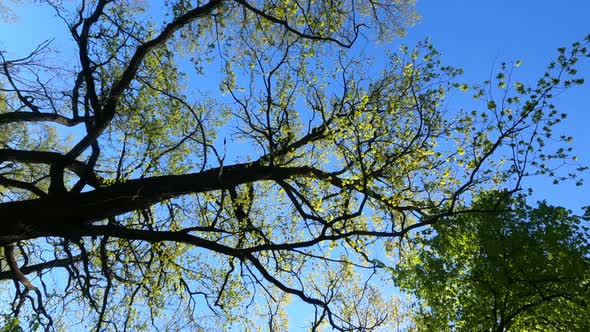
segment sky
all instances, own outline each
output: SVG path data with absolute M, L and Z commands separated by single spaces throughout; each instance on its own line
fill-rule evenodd
M 423 19 L 417 25 L 409 29 L 406 38 L 398 39 L 393 43 L 412 45 L 429 36 L 433 45 L 441 52 L 444 63 L 463 68 L 465 72 L 462 81 L 477 83 L 487 79 L 494 66 L 498 67 L 501 62 L 523 61 L 518 71 L 518 79 L 534 83 L 550 61 L 556 57 L 558 47 L 567 46 L 590 33 L 590 0 L 584 0 L 484 0 L 418 0 L 418 10 Z M 64 30 L 58 27 L 59 20 L 51 17 L 51 12 L 32 6 L 27 6 L 18 10 L 19 21 L 15 24 L 0 23 L 0 50 L 22 55 L 33 46 L 49 38 L 56 38 L 54 46 L 58 48 L 67 47 L 70 42 L 59 37 Z M 587 83 L 580 87 L 575 87 L 557 98 L 556 103 L 561 111 L 568 113 L 568 118 L 557 130 L 574 137 L 573 147 L 582 164 L 590 165 L 590 59 L 585 59 L 580 66 L 581 75 L 586 78 Z M 539 177 L 527 180 L 523 185 L 534 188 L 533 199 L 545 199 L 552 205 L 562 205 L 577 211 L 583 206 L 590 205 L 590 174 L 585 172 L 586 186 L 576 187 L 571 183 L 551 184 L 551 180 Z M 451 95 L 449 102 L 458 101 L 460 97 Z M 469 110 L 469 104 L 461 106 Z
M 468 82 L 476 83 L 487 80 L 493 67 L 499 68 L 500 62 L 523 61 L 516 74 L 519 80 L 534 83 L 540 76 L 550 61 L 556 57 L 558 47 L 567 46 L 576 41 L 580 41 L 590 33 L 590 21 L 587 16 L 590 11 L 590 0 L 569 0 L 561 1 L 539 0 L 488 0 L 482 1 L 454 0 L 448 1 L 426 0 L 418 0 L 418 10 L 422 17 L 421 22 L 409 30 L 403 43 L 414 42 L 429 37 L 432 43 L 442 54 L 443 63 L 463 68 L 465 72 L 463 79 Z M 590 58 L 580 62 L 580 75 L 586 79 L 586 84 L 567 91 L 556 99 L 556 104 L 560 110 L 568 113 L 568 118 L 556 130 L 574 137 L 574 151 L 582 164 L 590 165 L 590 131 L 587 127 L 590 123 Z M 524 185 L 534 187 L 533 198 L 537 200 L 546 199 L 550 204 L 561 205 L 577 211 L 583 206 L 590 205 L 590 174 L 584 173 L 587 185 L 577 188 L 572 182 L 553 185 L 549 179 L 540 177 L 527 179 Z

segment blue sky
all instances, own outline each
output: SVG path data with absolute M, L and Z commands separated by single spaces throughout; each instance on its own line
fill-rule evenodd
M 549 63 L 556 55 L 556 49 L 582 39 L 590 33 L 590 21 L 587 16 L 590 11 L 590 1 L 584 0 L 553 1 L 545 0 L 510 0 L 480 1 L 456 0 L 448 1 L 418 0 L 418 8 L 423 20 L 409 31 L 403 43 L 411 43 L 429 36 L 433 45 L 443 54 L 443 60 L 446 64 L 460 67 L 465 70 L 464 80 L 475 83 L 486 80 L 494 66 L 498 67 L 500 63 L 521 60 L 523 64 L 517 70 L 518 80 L 534 83 Z M 580 73 L 586 80 L 586 84 L 567 91 L 556 99 L 556 104 L 560 110 L 568 113 L 568 118 L 557 130 L 574 137 L 574 151 L 582 164 L 590 165 L 590 131 L 587 127 L 590 123 L 590 58 L 580 62 Z M 582 187 L 577 187 L 572 183 L 552 185 L 550 180 L 539 177 L 528 179 L 523 185 L 534 187 L 534 199 L 547 199 L 549 203 L 568 207 L 575 210 L 590 203 L 590 174 L 584 174 L 587 184 Z M 468 109 L 470 105 L 460 105 Z

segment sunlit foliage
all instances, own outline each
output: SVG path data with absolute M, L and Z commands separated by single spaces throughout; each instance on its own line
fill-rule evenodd
M 404 326 L 398 301 L 387 288 L 391 267 L 399 261 L 400 241 L 413 241 L 416 231 L 468 212 L 473 197 L 492 188 L 518 192 L 525 177 L 536 174 L 579 181 L 577 172 L 556 172 L 557 168 L 574 158 L 567 145 L 569 137 L 554 137 L 552 128 L 566 117 L 551 104 L 555 93 L 582 82 L 574 68 L 579 58 L 589 55 L 584 43 L 561 50 L 536 85 L 517 81 L 517 63 L 502 64 L 494 80 L 474 85 L 460 81 L 461 70 L 442 64 L 440 55 L 427 40 L 413 47 L 392 48 L 389 43 L 418 19 L 411 0 L 365 1 L 268 0 L 152 1 L 100 0 L 71 2 L 41 1 L 58 15 L 71 39 L 71 49 L 55 50 L 49 40 L 23 55 L 2 49 L 0 112 L 0 245 L 4 247 L 1 269 L 4 326 L 20 325 L 55 330 L 203 330 L 235 328 L 288 329 L 288 304 L 295 301 L 309 312 L 305 324 L 312 329 L 365 330 Z M 474 111 L 449 108 L 445 98 L 450 92 L 474 96 Z M 362 46 L 377 44 L 381 53 L 371 59 Z

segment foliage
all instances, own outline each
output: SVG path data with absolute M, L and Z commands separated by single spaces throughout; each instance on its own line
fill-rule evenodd
M 590 327 L 588 317 L 590 310 L 590 249 L 587 223 L 567 209 L 548 205 L 544 202 L 539 202 L 537 207 L 527 206 L 523 196 L 513 199 L 506 198 L 500 201 L 496 198 L 503 193 L 494 192 L 481 195 L 473 204 L 474 209 L 479 209 L 486 212 L 459 215 L 436 223 L 404 258 L 397 268 L 396 273 L 403 288 L 413 293 L 418 299 L 416 310 L 418 331 L 587 331 Z
M 573 158 L 567 145 L 568 137 L 554 137 L 551 129 L 565 117 L 551 102 L 555 93 L 582 82 L 574 67 L 579 58 L 589 55 L 584 42 L 562 50 L 536 85 L 521 84 L 513 75 L 516 65 L 503 64 L 494 80 L 471 86 L 457 80 L 462 70 L 443 65 L 437 51 L 427 42 L 394 52 L 387 42 L 417 20 L 413 1 L 223 0 L 198 1 L 170 0 L 159 3 L 119 0 L 68 2 L 46 0 L 72 37 L 71 49 L 54 50 L 49 40 L 23 56 L 1 51 L 0 146 L 0 246 L 5 247 L 0 273 L 2 296 L 13 300 L 0 304 L 0 311 L 48 330 L 200 330 L 258 326 L 265 322 L 272 331 L 287 328 L 286 306 L 295 299 L 309 306 L 311 329 L 367 330 L 399 323 L 397 302 L 379 289 L 385 266 L 398 260 L 396 240 L 470 209 L 464 203 L 483 190 L 497 188 L 518 191 L 525 176 L 543 173 L 558 180 L 577 177 L 577 172 L 565 175 L 554 170 Z M 480 106 L 473 113 L 446 108 L 445 94 L 473 93 Z M 364 54 L 362 45 L 383 42 L 384 55 L 373 60 Z

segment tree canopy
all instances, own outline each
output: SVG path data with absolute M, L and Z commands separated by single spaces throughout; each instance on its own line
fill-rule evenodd
M 590 308 L 590 252 L 588 227 L 582 224 L 582 219 L 564 208 L 551 206 L 544 202 L 539 202 L 537 207 L 527 206 L 523 196 L 510 200 L 499 201 L 493 197 L 499 193 L 485 193 L 472 206 L 487 211 L 456 216 L 437 223 L 421 239 L 413 243 L 414 247 L 408 251 L 397 268 L 398 279 L 403 288 L 417 295 L 418 301 L 416 308 L 418 330 L 429 331 L 587 331 L 590 327 L 588 316 Z
M 483 209 L 469 204 L 480 192 L 499 189 L 510 195 L 520 190 L 523 178 L 542 173 L 557 180 L 578 179 L 576 171 L 567 174 L 555 170 L 574 158 L 567 144 L 571 137 L 554 135 L 552 128 L 566 117 L 551 102 L 555 94 L 582 82 L 574 67 L 579 58 L 588 56 L 587 40 L 562 49 L 534 85 L 517 80 L 517 63 L 503 63 L 490 81 L 472 85 L 460 81 L 461 70 L 442 64 L 439 53 L 426 41 L 413 48 L 389 49 L 388 41 L 401 35 L 418 18 L 411 0 L 364 1 L 272 0 L 167 0 L 162 3 L 119 0 L 84 0 L 75 2 L 47 1 L 72 39 L 71 49 L 52 49 L 51 39 L 33 48 L 28 55 L 0 51 L 0 244 L 4 249 L 0 274 L 2 298 L 12 299 L 0 305 L 7 326 L 18 325 L 17 319 L 48 330 L 138 330 L 142 329 L 187 330 L 265 325 L 271 331 L 287 327 L 287 304 L 295 298 L 309 306 L 309 329 L 368 330 L 396 323 L 398 306 L 383 290 L 382 278 L 391 278 L 386 265 L 398 263 L 405 241 L 414 241 L 418 230 Z M 448 108 L 444 97 L 452 90 L 472 95 L 479 107 L 468 111 Z M 383 54 L 377 63 L 363 52 L 363 44 L 383 42 Z

